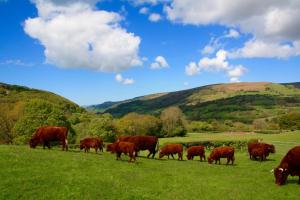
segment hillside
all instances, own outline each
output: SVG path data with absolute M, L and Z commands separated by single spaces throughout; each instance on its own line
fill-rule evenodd
M 17 138 L 16 131 L 12 130 L 17 127 L 15 125 L 23 120 L 22 125 L 24 127 L 19 127 L 19 132 L 22 132 L 21 128 L 27 129 L 23 131 L 29 131 L 28 134 L 32 134 L 32 129 L 39 125 L 39 123 L 50 124 L 57 124 L 57 122 L 67 122 L 70 117 L 75 113 L 80 113 L 85 112 L 83 108 L 65 98 L 50 92 L 44 91 L 16 85 L 11 85 L 3 83 L 0 83 L 0 143 L 8 143 L 12 142 L 13 138 Z M 26 120 L 31 116 L 30 124 L 26 124 Z M 31 124 L 32 128 L 28 128 Z
M 179 106 L 190 121 L 191 120 L 206 120 L 215 119 L 224 120 L 229 119 L 235 121 L 239 121 L 249 123 L 258 118 L 266 118 L 276 116 L 284 113 L 290 110 L 300 110 L 300 83 L 289 83 L 279 84 L 267 82 L 256 82 L 254 83 L 242 83 L 220 84 L 210 85 L 186 90 L 167 93 L 148 95 L 153 98 L 144 98 L 140 97 L 116 103 L 110 102 L 110 105 L 106 107 L 102 107 L 102 110 L 96 109 L 101 107 L 103 104 L 98 105 L 91 107 L 93 111 L 110 113 L 116 117 L 120 117 L 128 113 L 133 112 L 158 115 L 162 110 L 170 106 Z

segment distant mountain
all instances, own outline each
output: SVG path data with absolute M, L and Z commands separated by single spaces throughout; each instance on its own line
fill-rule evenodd
M 128 113 L 133 112 L 158 115 L 164 109 L 170 106 L 179 106 L 190 121 L 191 120 L 212 120 L 210 119 L 224 120 L 228 119 L 248 123 L 252 122 L 255 118 L 267 118 L 282 114 L 291 110 L 300 110 L 300 83 L 287 83 L 279 84 L 267 82 L 259 82 L 245 83 L 216 84 L 179 91 L 166 93 L 154 94 L 150 95 L 117 102 L 107 102 L 103 104 L 89 106 L 89 110 L 101 113 L 103 112 L 110 113 L 118 118 Z

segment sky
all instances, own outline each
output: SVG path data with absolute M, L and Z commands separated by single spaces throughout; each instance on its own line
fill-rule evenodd
M 278 83 L 289 82 L 299 82 L 300 67 L 300 0 L 232 0 L 228 1 L 218 0 L 82 0 L 0 0 L 0 82 L 25 86 L 54 92 L 71 100 L 80 105 L 98 104 L 107 101 L 117 101 L 154 93 L 182 90 L 216 83 L 249 82 L 265 81 Z

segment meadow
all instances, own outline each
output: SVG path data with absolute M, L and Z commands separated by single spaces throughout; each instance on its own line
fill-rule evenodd
M 115 155 L 106 152 L 95 154 L 93 150 L 89 153 L 80 152 L 79 149 L 72 149 L 68 152 L 64 152 L 58 147 L 44 150 L 40 147 L 36 149 L 31 149 L 27 146 L 0 145 L 0 199 L 140 199 L 244 199 L 300 199 L 300 187 L 297 183 L 299 177 L 289 177 L 286 185 L 280 187 L 274 184 L 274 177 L 270 170 L 278 165 L 281 159 L 292 146 L 300 145 L 300 131 L 278 134 L 243 134 L 221 133 L 210 134 L 204 133 L 192 133 L 185 137 L 166 138 L 160 139 L 160 144 L 176 142 L 207 140 L 246 140 L 254 138 L 260 138 L 267 142 L 275 144 L 277 152 L 270 155 L 266 162 L 250 161 L 246 151 L 237 151 L 235 165 L 225 166 L 225 160 L 221 160 L 221 165 L 210 165 L 206 162 L 200 162 L 198 157 L 195 161 L 187 161 L 184 153 L 184 161 L 180 161 L 164 158 L 162 160 L 145 158 L 146 152 L 142 153 L 135 163 L 127 163 L 128 157 L 122 156 L 124 161 L 115 161 Z M 207 157 L 210 152 L 206 152 Z

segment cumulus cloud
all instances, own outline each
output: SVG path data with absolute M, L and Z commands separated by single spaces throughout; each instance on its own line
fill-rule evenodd
M 223 37 L 228 38 L 238 38 L 240 35 L 238 31 L 234 29 L 230 29 L 226 35 Z
M 117 13 L 100 10 L 96 10 L 94 7 L 96 0 L 85 1 L 81 0 L 35 0 L 34 2 L 38 10 L 38 17 L 34 18 L 28 18 L 24 24 L 24 29 L 27 34 L 33 38 L 37 39 L 45 48 L 44 53 L 46 58 L 46 62 L 64 68 L 87 68 L 105 72 L 117 72 L 143 64 L 138 55 L 140 42 L 140 38 L 132 33 L 130 33 L 120 26 L 121 16 Z
M 149 9 L 146 7 L 142 7 L 139 11 L 139 13 L 144 14 L 148 14 L 149 13 Z
M 156 60 L 152 63 L 151 62 L 150 68 L 153 69 L 159 69 L 168 68 L 169 66 L 169 65 L 166 60 L 163 56 L 158 56 L 154 59 Z
M 239 82 L 241 77 L 247 70 L 244 66 L 240 65 L 234 66 L 236 65 L 230 65 L 228 61 L 227 60 L 228 56 L 228 52 L 224 50 L 219 50 L 216 54 L 216 56 L 212 58 L 205 57 L 201 59 L 198 63 L 194 62 L 190 62 L 185 68 L 185 71 L 186 75 L 191 76 L 198 74 L 202 71 L 211 72 L 225 72 L 229 77 L 231 82 Z
M 152 13 L 150 14 L 148 19 L 153 22 L 156 22 L 161 20 L 161 15 L 157 13 Z
M 116 73 L 115 79 L 116 81 L 125 85 L 129 85 L 134 84 L 134 80 L 130 78 L 126 78 L 124 79 L 122 75 L 119 73 L 117 75 Z
M 250 43 L 255 44 L 260 44 L 264 43 L 264 45 L 255 45 L 256 50 L 263 53 L 249 54 L 238 54 L 240 57 L 265 57 L 265 49 L 276 46 L 283 50 L 287 49 L 288 53 L 284 53 L 284 57 L 295 56 L 299 55 L 299 48 L 296 47 L 300 41 L 300 19 L 300 0 L 288 0 L 284 1 L 280 0 L 266 0 L 262 1 L 258 0 L 233 0 L 229 1 L 217 0 L 204 0 L 200 1 L 196 0 L 172 0 L 171 4 L 165 7 L 165 11 L 169 20 L 178 23 L 198 25 L 218 24 L 230 27 L 238 27 L 242 33 L 249 33 L 253 35 Z M 243 48 L 238 51 L 245 52 L 250 51 L 249 48 L 249 42 L 246 42 Z M 278 52 L 272 51 L 267 54 L 267 57 L 278 57 Z M 235 37 L 239 34 L 230 31 L 228 36 Z M 287 41 L 291 43 L 290 48 L 283 44 Z M 256 49 L 260 47 L 264 49 Z
M 130 3 L 136 6 L 138 6 L 146 4 L 153 5 L 157 5 L 159 3 L 166 3 L 172 1 L 170 0 L 128 0 Z

